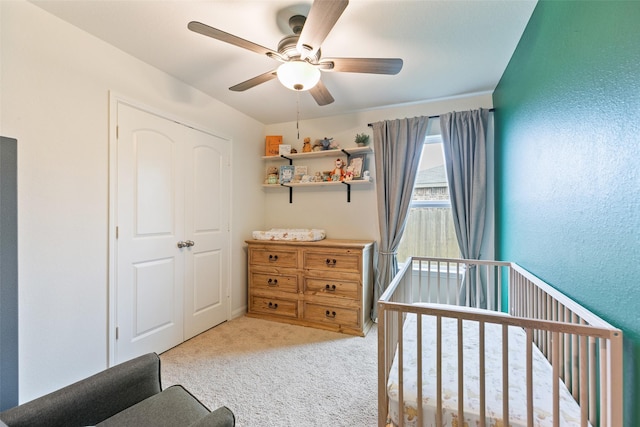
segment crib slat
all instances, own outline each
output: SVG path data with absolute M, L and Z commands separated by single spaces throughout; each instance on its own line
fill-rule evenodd
M 464 266 L 466 271 L 465 272 L 464 276 L 465 288 L 466 296 L 465 296 L 466 305 L 468 305 L 470 300 L 470 294 L 471 290 L 470 288 L 469 271 L 468 266 L 466 263 Z M 458 305 L 465 305 L 465 304 L 461 304 L 458 301 Z
M 417 338 L 417 406 L 417 415 L 418 425 L 423 425 L 423 405 L 421 404 L 423 400 L 423 394 L 422 396 L 423 386 L 422 376 L 423 369 L 422 346 L 422 314 L 416 314 L 417 320 L 417 332 L 416 330 Z
M 577 402 L 579 399 L 579 388 L 580 384 L 579 367 L 579 352 L 578 335 L 572 333 L 572 354 L 571 377 L 571 389 L 572 395 Z M 573 312 L 571 318 L 572 319 L 571 323 L 579 323 L 578 316 Z
M 421 279 L 421 285 L 420 294 L 419 298 L 412 299 L 412 301 L 419 301 L 432 302 L 432 293 L 435 286 L 435 282 L 438 278 L 437 276 L 433 277 L 434 266 L 434 262 L 430 260 L 427 263 L 423 262 L 418 271 L 419 276 Z M 437 269 L 437 263 L 435 263 Z
M 486 296 L 486 306 L 482 308 L 485 308 L 491 310 L 493 309 L 493 301 L 492 303 L 493 297 L 493 288 L 491 278 L 492 280 L 492 274 L 489 266 L 481 265 L 482 271 L 481 278 L 484 273 L 484 278 L 486 286 L 482 286 L 485 290 Z
M 553 332 L 552 349 L 552 382 L 553 410 L 553 427 L 559 427 L 560 414 L 559 413 L 559 380 L 560 376 L 559 365 L 559 338 L 560 334 L 556 331 Z
M 485 361 L 485 322 L 480 320 L 479 325 L 479 384 L 480 406 L 480 422 L 479 427 L 485 427 L 486 421 L 486 395 Z
M 481 290 L 480 286 L 482 282 L 481 281 L 480 279 L 481 275 L 481 268 L 478 264 L 478 266 L 475 266 L 476 277 L 475 284 L 475 305 L 473 305 L 468 301 L 467 305 L 470 306 L 474 306 L 477 308 L 481 308 L 480 299 L 481 294 Z
M 503 297 L 502 288 L 502 267 L 498 266 L 497 267 L 497 292 L 498 296 L 497 301 L 497 306 L 496 310 L 501 310 L 502 308 L 503 300 L 502 302 Z
M 508 424 L 509 417 L 509 375 L 508 352 L 508 325 L 502 323 L 502 365 L 503 369 L 502 376 L 503 382 L 502 386 L 503 390 L 503 419 L 507 426 Z
M 457 338 L 458 360 L 458 418 L 463 424 L 464 418 L 464 377 L 463 354 L 463 326 L 462 328 L 463 320 L 458 318 L 457 323 Z
M 571 389 L 570 366 L 570 334 L 563 334 L 564 340 L 564 372 L 563 379 L 569 390 Z M 568 308 L 562 305 L 564 316 L 563 318 L 566 323 L 570 322 L 570 316 Z
M 541 318 L 541 305 L 540 301 L 541 297 L 541 289 L 537 289 L 533 288 L 532 290 L 534 306 L 534 318 L 539 319 Z M 535 334 L 535 338 L 536 336 L 535 342 L 538 347 L 542 347 L 541 342 L 542 337 L 541 336 L 542 331 L 540 329 L 536 329 Z
M 533 341 L 533 330 L 530 328 L 526 328 L 526 384 L 527 408 L 526 412 L 527 414 L 527 427 L 533 427 L 533 417 L 534 413 L 533 408 Z
M 441 303 L 441 286 L 440 267 L 441 263 L 437 261 L 436 266 L 436 287 L 437 291 L 435 300 L 437 301 L 435 302 Z M 429 295 L 428 301 L 430 302 L 431 301 L 430 296 L 431 288 L 431 284 L 429 287 L 429 291 L 428 295 Z M 428 272 L 428 276 L 431 280 L 431 269 L 430 268 Z
M 441 316 L 437 316 L 436 325 L 436 376 L 437 374 L 436 383 L 436 398 L 437 402 L 436 419 L 436 425 L 441 427 L 443 422 L 442 405 L 442 320 Z
M 600 427 L 609 427 L 609 415 L 607 411 L 608 406 L 612 404 L 608 399 L 610 390 L 608 389 L 609 379 L 607 375 L 608 357 L 607 344 L 601 339 L 600 352 L 600 408 L 601 406 L 600 423 Z M 595 395 L 593 398 L 595 403 Z
M 548 320 L 552 320 L 552 321 L 556 320 L 556 316 L 554 304 L 554 299 L 549 295 L 547 295 L 547 316 Z M 551 336 L 550 332 L 545 330 L 546 339 L 545 348 L 543 354 L 548 352 L 551 346 Z
M 596 422 L 597 418 L 597 409 L 595 396 L 597 396 L 597 367 L 596 360 L 597 342 L 595 338 L 589 336 L 588 340 L 589 352 L 589 399 L 588 403 L 589 407 L 589 420 L 592 424 Z
M 401 312 L 397 312 L 399 318 L 397 323 L 398 345 L 398 378 L 399 388 L 398 392 L 399 402 L 399 422 L 398 427 L 403 427 L 404 423 L 404 377 L 404 349 L 403 340 L 404 342 L 403 333 L 403 322 L 400 320 Z
M 386 317 L 386 313 L 383 305 L 380 305 L 378 313 L 378 398 L 378 406 L 383 408 L 388 407 L 387 385 L 388 379 L 388 348 L 390 347 L 387 340 L 389 336 L 387 329 Z M 378 410 L 378 427 L 383 427 L 387 420 L 387 411 L 382 411 Z
M 587 427 L 588 423 L 588 406 L 586 403 L 588 400 L 587 361 L 587 337 L 579 337 L 580 347 L 580 357 L 579 361 L 580 373 L 580 398 L 579 403 L 583 403 L 580 405 L 581 413 L 581 427 Z
M 451 286 L 451 264 L 449 261 L 447 264 L 447 275 L 445 276 L 446 280 L 446 286 L 445 286 L 447 290 L 446 295 L 447 293 L 447 304 L 451 304 L 451 291 L 449 287 Z

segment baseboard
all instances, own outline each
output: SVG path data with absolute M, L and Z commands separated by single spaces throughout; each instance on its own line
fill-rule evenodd
M 247 306 L 246 305 L 242 307 L 241 307 L 238 309 L 232 311 L 231 314 L 231 319 L 229 320 L 244 316 L 246 314 L 247 310 Z

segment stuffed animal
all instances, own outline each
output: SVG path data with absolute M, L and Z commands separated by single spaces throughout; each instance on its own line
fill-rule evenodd
M 332 181 L 343 181 L 345 176 L 344 168 L 345 164 L 345 163 L 342 159 L 338 158 L 335 162 L 335 167 L 330 173 L 330 174 Z
M 312 150 L 312 148 L 310 142 L 310 137 L 305 137 L 304 140 L 302 151 L 304 153 L 311 152 Z
M 267 169 L 267 176 L 265 180 L 265 184 L 277 184 L 278 182 L 278 169 L 276 166 L 272 166 Z
M 347 167 L 345 172 L 344 181 L 352 181 L 353 179 L 353 169 L 350 165 L 349 167 Z

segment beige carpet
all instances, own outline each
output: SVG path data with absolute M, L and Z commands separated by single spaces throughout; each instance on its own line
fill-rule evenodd
M 304 327 L 285 324 L 246 317 L 240 317 L 222 324 L 161 355 L 163 388 L 180 383 L 211 409 L 226 405 L 235 413 L 237 427 L 295 426 L 300 427 L 327 426 L 364 427 L 375 426 L 377 422 L 377 352 L 376 327 L 372 328 L 364 338 Z

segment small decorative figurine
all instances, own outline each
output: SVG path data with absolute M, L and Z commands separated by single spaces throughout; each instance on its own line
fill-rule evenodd
M 345 176 L 345 172 L 344 169 L 345 163 L 342 159 L 338 158 L 335 161 L 335 168 L 330 172 L 331 180 L 334 181 L 343 181 Z
M 332 142 L 333 138 L 327 138 L 325 137 L 321 142 L 322 146 L 322 150 L 329 150 Z

